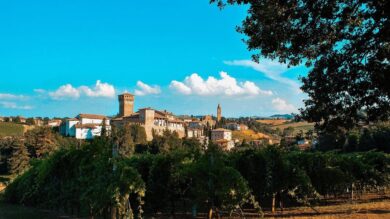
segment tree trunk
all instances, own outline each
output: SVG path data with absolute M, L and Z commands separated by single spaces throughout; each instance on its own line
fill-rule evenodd
M 88 218 L 93 219 L 94 219 L 93 209 L 91 206 L 89 210 L 90 212 L 89 213 L 90 217 Z
M 275 209 L 276 197 L 276 193 L 273 193 L 272 198 L 272 211 L 271 209 L 272 213 L 275 213 Z
M 208 219 L 212 219 L 213 211 L 212 207 L 211 209 L 210 207 L 208 215 Z
M 117 208 L 115 207 L 111 207 L 111 219 L 117 219 Z

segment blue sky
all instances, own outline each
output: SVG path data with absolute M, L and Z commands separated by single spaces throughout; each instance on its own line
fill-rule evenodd
M 305 95 L 299 91 L 298 75 L 307 75 L 307 69 L 303 67 L 288 68 L 279 62 L 262 59 L 259 64 L 250 61 L 250 54 L 242 40 L 243 36 L 235 31 L 235 27 L 239 25 L 246 14 L 245 6 L 228 7 L 222 10 L 204 0 L 139 1 L 123 0 L 104 1 L 100 0 L 41 0 L 37 1 L 3 0 L 0 4 L 0 116 L 18 115 L 31 116 L 74 116 L 79 113 L 96 113 L 110 115 L 116 114 L 118 110 L 116 94 L 126 91 L 136 94 L 136 108 L 151 106 L 160 109 L 166 109 L 177 114 L 215 114 L 217 104 L 221 103 L 224 115 L 229 116 L 267 115 L 294 112 L 299 108 Z

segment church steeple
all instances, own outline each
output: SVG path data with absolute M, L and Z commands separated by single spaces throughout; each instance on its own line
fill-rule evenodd
M 220 104 L 218 104 L 217 111 L 217 122 L 220 122 L 222 117 L 222 110 Z

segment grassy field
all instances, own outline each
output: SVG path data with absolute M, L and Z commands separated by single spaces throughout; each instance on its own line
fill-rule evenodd
M 285 128 L 292 127 L 294 128 L 294 134 L 296 134 L 300 132 L 301 130 L 305 133 L 310 130 L 314 130 L 314 123 L 302 122 L 294 122 L 290 123 L 287 123 L 276 125 L 271 126 L 271 128 L 276 129 L 278 128 L 283 131 Z
M 274 125 L 280 125 L 290 121 L 291 120 L 281 119 L 262 119 L 260 120 L 255 120 L 258 122 L 263 124 Z
M 25 129 L 23 125 L 19 124 L 12 123 L 6 122 L 0 122 L 0 137 L 11 136 L 22 136 L 24 132 Z
M 263 138 L 271 138 L 267 135 L 262 133 L 257 133 L 252 130 L 244 130 L 240 131 L 233 131 L 232 136 L 235 139 L 237 139 L 241 140 L 241 141 L 245 139 L 247 141 L 255 140 Z

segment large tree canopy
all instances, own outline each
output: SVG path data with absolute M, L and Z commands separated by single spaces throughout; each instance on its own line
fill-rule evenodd
M 333 130 L 337 127 L 351 128 L 359 122 L 363 120 L 367 121 L 388 120 L 390 115 L 390 74 L 389 70 L 390 44 L 390 27 L 389 23 L 390 7 L 390 1 L 385 0 L 266 0 L 211 0 L 212 3 L 217 3 L 222 7 L 228 4 L 245 4 L 249 5 L 248 14 L 238 31 L 247 35 L 246 42 L 249 50 L 254 51 L 253 58 L 256 62 L 261 57 L 276 59 L 292 66 L 303 63 L 310 68 L 309 74 L 302 78 L 303 85 L 302 90 L 308 94 L 308 99 L 304 100 L 305 108 L 301 110 L 303 118 L 317 123 L 322 128 Z

